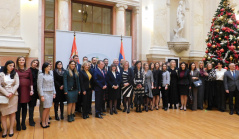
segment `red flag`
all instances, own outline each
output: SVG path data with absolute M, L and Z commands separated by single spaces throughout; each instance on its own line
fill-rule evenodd
M 78 54 L 76 43 L 76 39 L 74 34 L 74 37 L 72 47 L 71 53 L 70 60 L 73 60 L 73 56 L 75 55 L 79 55 Z M 79 59 L 78 62 L 79 64 Z

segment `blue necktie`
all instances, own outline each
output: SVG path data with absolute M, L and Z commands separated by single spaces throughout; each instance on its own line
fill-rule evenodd
M 233 76 L 235 81 L 236 76 L 235 75 L 235 71 L 233 71 Z

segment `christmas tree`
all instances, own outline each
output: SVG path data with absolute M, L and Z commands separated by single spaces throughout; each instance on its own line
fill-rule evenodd
M 212 23 L 211 27 L 206 39 L 207 47 L 205 53 L 206 53 L 203 59 L 205 65 L 209 62 L 211 62 L 215 68 L 217 61 L 221 61 L 223 62 L 225 67 L 228 67 L 229 63 L 233 62 L 237 64 L 238 63 L 239 51 L 239 33 L 238 35 L 239 29 L 239 20 L 236 20 L 236 16 L 234 12 L 235 8 L 231 8 L 229 0 L 221 0 L 221 1 L 215 15 L 214 16 L 211 23 Z

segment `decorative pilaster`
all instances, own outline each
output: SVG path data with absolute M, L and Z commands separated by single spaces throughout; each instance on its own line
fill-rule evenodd
M 58 29 L 60 30 L 69 31 L 69 22 L 70 24 L 69 19 L 69 0 L 59 0 L 58 3 Z
M 139 59 L 140 53 L 141 55 L 140 51 L 141 53 L 140 44 L 139 46 L 140 43 L 139 39 L 140 35 L 139 36 L 140 32 L 140 17 L 139 12 L 140 14 L 139 9 L 139 7 L 134 7 L 133 11 L 134 17 L 134 22 L 132 23 L 134 23 L 133 27 L 134 25 L 133 35 L 134 33 L 133 37 L 134 35 L 134 46 L 133 50 L 134 50 L 132 55 L 134 59 Z
M 121 4 L 119 4 L 119 3 L 115 5 L 116 11 L 116 35 L 123 35 L 124 37 L 125 33 L 125 9 L 129 8 L 128 7 L 127 5 Z

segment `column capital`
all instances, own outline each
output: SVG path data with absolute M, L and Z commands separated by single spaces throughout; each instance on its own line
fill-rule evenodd
M 140 11 L 139 7 L 134 7 L 133 10 L 134 15 L 135 14 L 139 14 L 139 9 Z
M 117 3 L 115 6 L 118 11 L 123 11 L 128 8 L 128 6 L 124 4 Z

